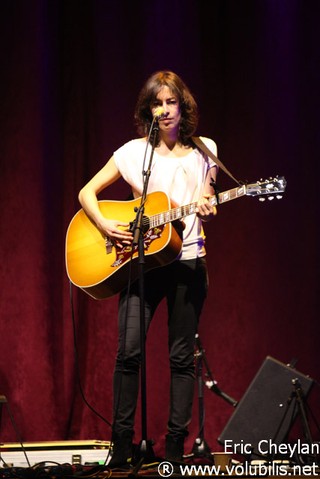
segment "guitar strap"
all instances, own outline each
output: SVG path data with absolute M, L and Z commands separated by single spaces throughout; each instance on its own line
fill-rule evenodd
M 192 137 L 192 142 L 196 145 L 198 149 L 204 153 L 214 161 L 221 169 L 239 185 L 241 185 L 240 181 L 237 180 L 225 166 L 216 156 L 205 144 L 199 137 Z

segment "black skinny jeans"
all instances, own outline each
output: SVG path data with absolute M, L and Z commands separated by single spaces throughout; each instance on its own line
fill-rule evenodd
M 170 408 L 168 426 L 168 432 L 176 439 L 184 437 L 188 434 L 188 426 L 191 420 L 195 373 L 194 368 L 194 351 L 195 335 L 197 331 L 199 318 L 207 292 L 208 283 L 206 262 L 205 258 L 198 258 L 193 260 L 181 261 L 176 261 L 166 266 L 154 269 L 145 274 L 145 323 L 147 331 L 155 311 L 163 297 L 167 299 L 168 317 L 168 337 L 171 378 L 170 393 Z M 119 341 L 114 376 L 114 415 L 113 432 L 117 435 L 126 430 L 133 431 L 135 413 L 139 389 L 139 372 L 141 356 L 140 351 L 140 322 L 139 285 L 137 280 L 132 286 L 130 291 L 127 316 L 127 299 L 126 290 L 121 293 L 119 303 Z

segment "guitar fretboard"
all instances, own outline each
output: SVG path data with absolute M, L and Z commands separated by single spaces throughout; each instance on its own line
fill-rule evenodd
M 196 213 L 197 206 L 196 202 L 190 204 L 177 207 L 167 211 L 159 213 L 155 215 L 149 217 L 150 224 L 150 228 L 163 225 L 168 223 Z M 246 186 L 242 184 L 242 186 L 231 189 L 218 194 L 218 198 L 214 196 L 210 198 L 210 204 L 213 206 L 227 202 L 245 195 L 246 193 Z

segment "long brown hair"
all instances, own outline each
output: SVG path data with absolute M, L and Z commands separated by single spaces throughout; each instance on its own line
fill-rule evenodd
M 198 124 L 198 108 L 195 100 L 189 89 L 181 78 L 173 72 L 169 71 L 158 71 L 149 77 L 140 92 L 136 106 L 134 117 L 138 132 L 142 136 L 146 136 L 150 129 L 153 118 L 151 111 L 151 104 L 155 101 L 158 94 L 162 87 L 167 86 L 173 94 L 178 99 L 181 112 L 181 117 L 179 133 L 179 141 L 184 145 L 190 144 L 190 137 L 194 134 Z

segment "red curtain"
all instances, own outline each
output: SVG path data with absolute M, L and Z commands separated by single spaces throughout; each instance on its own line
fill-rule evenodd
M 122 143 L 136 136 L 132 118 L 137 94 L 146 77 L 157 69 L 172 69 L 183 77 L 199 102 L 201 117 L 198 133 L 216 139 L 220 158 L 239 179 L 250 182 L 279 174 L 287 179 L 287 189 L 283 200 L 262 203 L 250 197 L 221 205 L 216 219 L 206 226 L 210 289 L 199 332 L 213 376 L 221 389 L 239 401 L 267 354 L 285 363 L 296 357 L 299 371 L 319 379 L 318 333 L 319 289 L 319 203 L 318 199 L 319 137 L 319 2 L 297 0 L 219 1 L 110 2 L 105 0 L 85 1 L 2 0 L 0 7 L 1 36 L 0 185 L 1 214 L 0 367 L 0 393 L 6 397 L 24 441 L 110 438 L 113 363 L 116 349 L 117 297 L 98 302 L 72 287 L 75 316 L 73 326 L 69 286 L 64 263 L 64 241 L 69 222 L 78 209 L 77 192 Z M 165 305 L 160 306 L 147 339 L 147 412 L 149 436 L 155 440 L 155 452 L 162 453 L 168 408 L 168 367 Z M 205 393 L 205 435 L 212 450 L 218 449 L 217 438 L 234 409 L 206 388 Z M 0 433 L 0 442 L 18 440 L 4 408 Z M 125 199 L 129 190 L 123 182 L 112 187 L 102 198 Z M 198 433 L 197 396 L 187 449 L 191 447 Z M 221 190 L 235 186 L 225 174 L 220 172 L 219 183 Z M 85 399 L 106 421 L 91 411 L 79 391 L 79 375 Z M 310 400 L 319 413 L 317 385 Z M 139 410 L 137 414 L 136 439 L 141 435 Z M 77 355 L 73 352 L 75 332 Z

